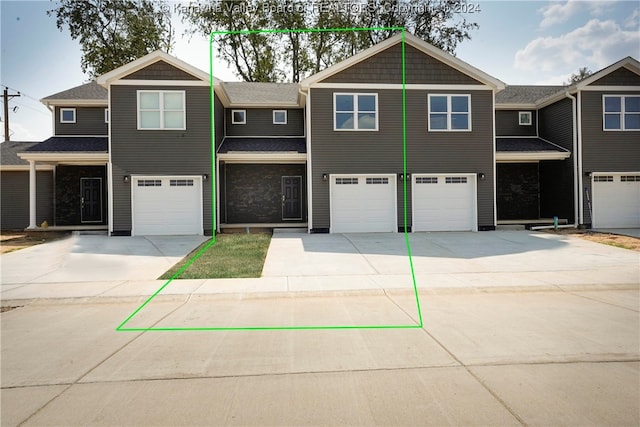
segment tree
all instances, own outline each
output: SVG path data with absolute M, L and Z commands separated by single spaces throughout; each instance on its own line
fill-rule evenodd
M 61 32 L 67 27 L 73 40 L 79 39 L 82 51 L 81 68 L 93 78 L 141 57 L 157 49 L 161 49 L 167 52 L 171 50 L 174 33 L 171 23 L 170 9 L 164 1 L 146 0 L 60 0 L 57 8 L 47 11 L 48 16 L 55 16 L 57 26 Z
M 567 85 L 572 85 L 581 81 L 585 79 L 591 75 L 592 71 L 587 68 L 589 67 L 580 67 L 577 73 L 573 73 L 569 79 L 567 83 L 569 84 Z
M 466 39 L 470 39 L 470 31 L 479 28 L 477 24 L 469 22 L 455 12 L 466 3 L 462 0 L 318 0 L 311 2 L 300 0 L 232 0 L 228 1 L 208 0 L 210 2 L 180 9 L 183 21 L 189 23 L 191 32 L 208 36 L 211 31 L 232 31 L 274 29 L 284 30 L 291 29 L 368 28 L 401 27 L 439 48 L 453 54 L 458 44 Z M 279 34 L 226 34 L 215 39 L 218 44 L 218 52 L 225 61 L 234 68 L 237 75 L 246 81 L 278 81 L 284 78 L 297 82 L 310 74 L 315 73 L 392 36 L 398 31 L 390 30 L 372 30 L 368 31 L 323 32 L 302 33 L 286 32 Z

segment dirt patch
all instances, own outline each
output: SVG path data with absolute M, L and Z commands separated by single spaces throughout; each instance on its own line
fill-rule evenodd
M 564 229 L 552 230 L 543 230 L 553 234 L 566 235 L 579 238 L 590 241 L 636 251 L 640 253 L 640 239 L 635 237 L 613 234 L 609 233 L 595 232 L 591 230 L 570 228 Z
M 6 312 L 19 308 L 23 307 L 21 306 L 4 306 L 0 307 L 0 313 L 2 313 Z
M 67 236 L 69 233 L 56 233 L 56 232 L 32 234 L 23 232 L 19 232 L 3 231 L 0 235 L 0 254 L 3 254 L 11 252 L 40 244 L 53 241 Z

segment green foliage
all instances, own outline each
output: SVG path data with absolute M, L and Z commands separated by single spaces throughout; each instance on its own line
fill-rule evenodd
M 567 85 L 572 85 L 581 81 L 585 79 L 590 76 L 593 72 L 586 67 L 580 67 L 577 73 L 573 73 L 569 79 L 567 83 L 569 84 Z
M 189 24 L 191 32 L 207 36 L 213 31 L 232 31 L 274 29 L 299 29 L 404 27 L 407 31 L 441 49 L 453 54 L 458 44 L 466 39 L 470 39 L 470 31 L 479 28 L 477 24 L 469 22 L 456 10 L 465 2 L 461 0 L 318 0 L 311 2 L 300 0 L 210 0 L 178 9 L 183 21 Z M 221 57 L 234 68 L 237 75 L 245 81 L 299 81 L 394 35 L 394 31 L 388 30 L 363 31 L 263 34 L 252 34 L 248 35 L 228 34 L 216 37 L 217 48 Z
M 171 25 L 171 18 L 168 6 L 164 1 L 148 0 L 60 0 L 56 8 L 47 12 L 48 16 L 55 16 L 57 27 L 62 31 L 67 27 L 73 40 L 79 40 L 82 51 L 81 67 L 83 72 L 88 73 L 92 78 L 105 73 L 158 49 L 170 52 L 174 31 Z

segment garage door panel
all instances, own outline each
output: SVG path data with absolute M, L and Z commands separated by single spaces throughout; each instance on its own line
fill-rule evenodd
M 413 181 L 413 231 L 476 231 L 475 219 L 476 215 L 475 198 L 475 176 L 445 175 L 427 175 L 414 174 Z
M 201 184 L 199 179 L 180 177 L 158 177 L 148 178 L 134 178 L 132 194 L 133 200 L 133 233 L 137 235 L 202 235 L 202 217 Z
M 635 228 L 640 227 L 640 173 L 627 173 L 625 174 L 617 174 L 597 175 L 593 177 L 592 190 L 593 188 L 592 225 L 595 228 Z
M 397 229 L 396 209 L 395 176 L 382 177 L 362 175 L 363 176 L 331 176 L 331 231 L 335 233 L 358 232 L 393 232 Z

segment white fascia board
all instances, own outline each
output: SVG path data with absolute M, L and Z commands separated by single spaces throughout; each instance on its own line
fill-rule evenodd
M 598 91 L 614 93 L 619 92 L 640 92 L 640 86 L 617 86 L 608 85 L 604 86 L 588 86 L 581 89 L 584 91 Z
M 179 59 L 160 50 L 157 50 L 151 53 L 102 75 L 97 78 L 97 83 L 105 87 L 117 80 L 119 80 L 123 77 L 161 60 L 181 70 L 198 78 L 203 81 L 210 82 L 210 78 L 209 74 Z M 214 83 L 219 79 L 214 77 Z
M 111 85 L 130 86 L 204 86 L 209 87 L 210 83 L 205 81 L 199 80 L 145 80 L 125 79 L 124 79 L 111 82 Z
M 45 106 L 50 107 L 81 107 L 85 106 L 94 107 L 96 106 L 101 107 L 108 107 L 108 99 L 62 99 L 58 100 L 54 99 L 42 99 L 41 101 Z
M 27 152 L 23 153 L 18 153 L 18 157 L 24 160 L 30 161 L 57 162 L 66 162 L 81 163 L 90 162 L 107 163 L 109 160 L 109 154 L 104 152 L 95 153 L 87 152 L 33 152 Z
M 0 172 L 9 171 L 23 171 L 28 172 L 30 168 L 29 165 L 0 165 Z M 53 165 L 43 164 L 36 164 L 36 171 L 51 171 L 55 168 Z
M 495 105 L 495 109 L 498 110 L 535 110 L 539 107 L 534 103 L 496 103 Z
M 306 153 L 289 152 L 291 153 L 283 152 L 278 153 L 256 152 L 249 153 L 243 152 L 230 152 L 226 153 L 218 154 L 217 157 L 220 161 L 224 161 L 228 163 L 263 163 L 267 164 L 278 163 L 298 163 L 302 164 L 306 163 L 307 157 Z
M 525 162 L 530 161 L 553 160 L 564 160 L 570 157 L 571 153 L 569 152 L 552 152 L 544 151 L 542 152 L 496 152 L 496 162 Z
M 398 84 L 372 83 L 318 83 L 313 85 L 313 89 L 321 89 L 325 88 L 334 89 L 340 89 L 345 91 L 352 90 L 368 90 L 372 89 L 387 90 L 401 90 L 403 89 L 410 90 L 466 91 L 485 90 L 493 90 L 493 88 L 487 85 L 466 85 L 444 84 L 404 84 L 406 85 Z
M 231 108 L 231 103 L 224 87 L 222 84 L 216 83 L 218 84 L 214 84 L 214 94 L 217 95 L 224 108 Z

